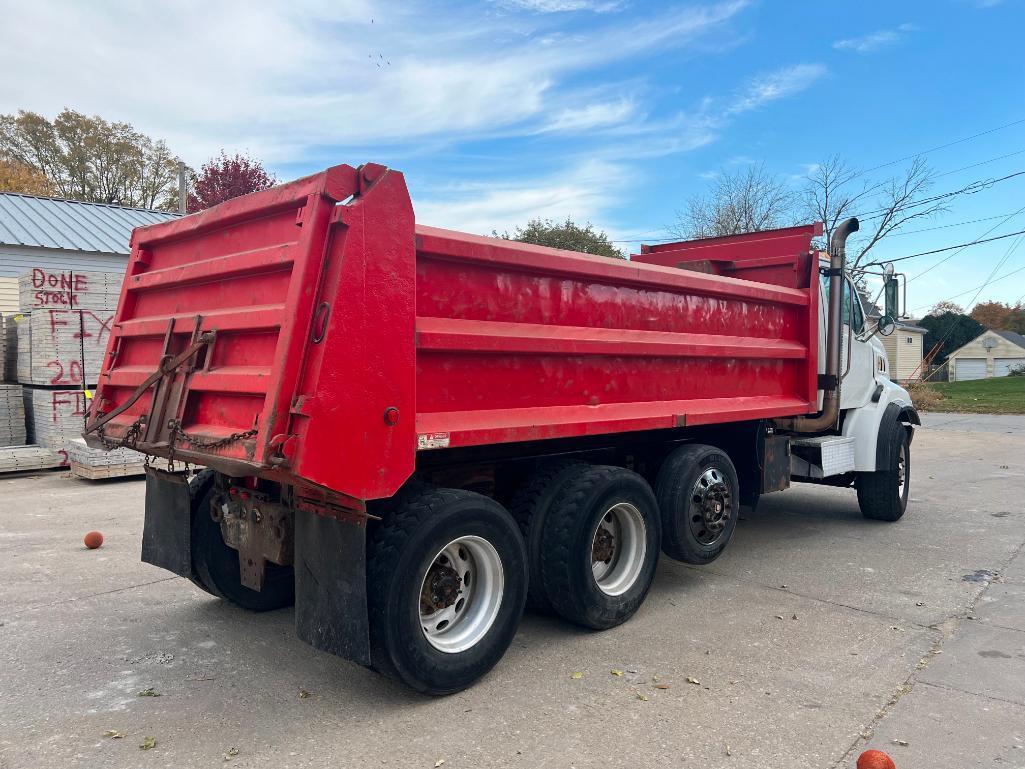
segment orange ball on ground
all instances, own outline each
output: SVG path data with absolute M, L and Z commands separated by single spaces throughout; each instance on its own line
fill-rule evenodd
M 84 538 L 84 543 L 87 548 L 92 549 L 98 549 L 103 543 L 103 535 L 97 531 L 89 531 Z
M 862 753 L 857 760 L 857 769 L 896 769 L 894 762 L 886 753 L 878 750 L 870 749 Z

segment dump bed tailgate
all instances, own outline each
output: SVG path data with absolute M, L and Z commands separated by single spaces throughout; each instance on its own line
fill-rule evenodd
M 354 480 L 352 457 L 343 457 L 347 429 L 374 443 L 358 416 L 341 413 L 338 404 L 316 402 L 321 377 L 339 377 L 339 359 L 344 359 L 350 384 L 361 383 L 367 360 L 358 358 L 368 336 L 362 328 L 345 328 L 354 319 L 343 303 L 366 306 L 359 291 L 367 282 L 342 275 L 347 249 L 355 255 L 350 268 L 367 255 L 361 229 L 374 214 L 351 205 L 382 175 L 403 186 L 403 194 L 390 197 L 408 201 L 400 174 L 373 167 L 337 166 L 314 176 L 234 200 L 183 219 L 135 230 L 130 259 L 85 437 L 94 445 L 127 444 L 150 453 L 211 466 L 233 474 L 259 474 L 289 480 L 295 477 L 364 499 L 392 492 L 412 468 L 396 468 L 396 480 L 383 478 L 378 488 Z M 407 242 L 404 258 L 412 272 L 413 227 L 411 210 L 391 212 L 390 229 L 378 228 L 377 245 Z M 408 307 L 409 349 L 394 351 L 409 358 L 402 367 L 412 372 L 412 306 Z M 323 341 L 331 330 L 335 342 L 326 362 Z M 380 410 L 399 407 L 382 392 L 365 396 L 389 401 Z M 317 440 L 309 440 L 313 413 L 318 413 Z M 336 298 L 341 279 L 354 288 Z M 412 274 L 404 290 L 412 304 Z M 366 455 L 367 445 L 351 446 L 357 454 Z M 396 375 L 395 389 L 409 384 Z M 394 428 L 379 419 L 373 428 Z M 389 363 L 379 364 L 387 377 Z

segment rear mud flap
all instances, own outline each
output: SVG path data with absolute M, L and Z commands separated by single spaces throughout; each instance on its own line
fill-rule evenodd
M 184 475 L 146 467 L 146 480 L 145 513 L 141 560 L 187 578 L 193 578 L 191 555 L 191 498 L 188 483 Z
M 369 626 L 366 595 L 366 569 L 365 528 L 297 509 L 295 516 L 295 554 L 294 558 L 296 595 L 295 612 L 296 633 L 303 640 L 315 647 L 366 666 L 370 665 Z

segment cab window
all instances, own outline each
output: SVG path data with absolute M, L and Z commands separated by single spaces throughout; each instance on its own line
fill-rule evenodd
M 850 326 L 855 333 L 860 333 L 864 326 L 864 318 L 860 300 L 849 279 L 845 277 L 843 283 L 842 318 L 843 323 Z M 825 293 L 825 298 L 828 303 L 829 291 L 829 277 L 823 276 L 821 280 Z

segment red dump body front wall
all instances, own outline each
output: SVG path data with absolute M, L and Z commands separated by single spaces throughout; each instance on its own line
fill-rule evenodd
M 311 484 L 360 500 L 389 496 L 413 473 L 416 451 L 706 424 L 808 413 L 816 409 L 817 291 L 809 232 L 737 253 L 746 260 L 773 258 L 771 284 L 729 276 L 741 264 L 723 261 L 703 272 L 589 256 L 416 225 L 402 175 L 378 166 L 339 166 L 312 177 L 236 200 L 180 220 L 138 230 L 91 418 L 113 411 L 158 364 L 162 355 L 182 352 L 199 329 L 217 334 L 192 371 L 183 366 L 154 398 L 152 390 L 104 427 L 107 438 L 122 436 L 140 415 L 160 414 L 145 427 L 137 447 L 165 457 L 169 450 L 168 417 L 179 421 L 175 456 L 231 472 Z M 203 446 L 238 433 L 246 436 L 213 448 Z

